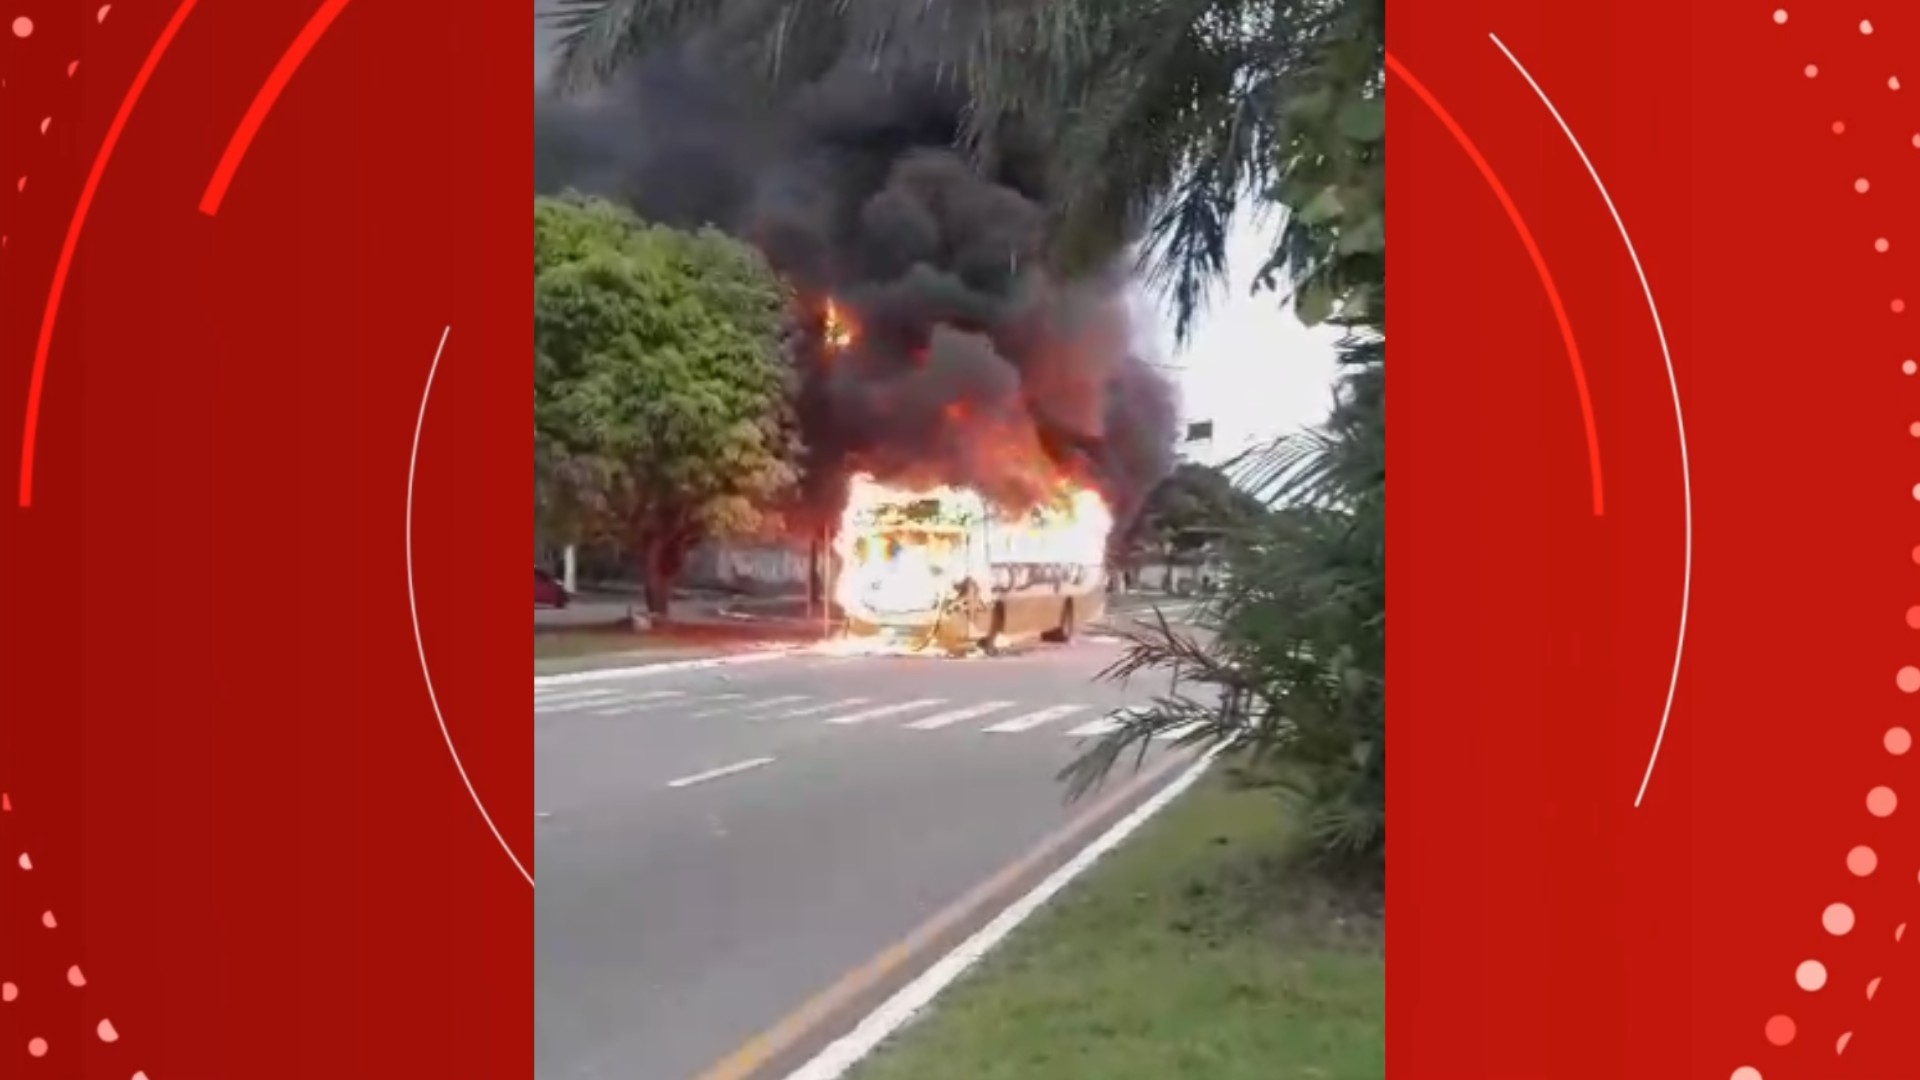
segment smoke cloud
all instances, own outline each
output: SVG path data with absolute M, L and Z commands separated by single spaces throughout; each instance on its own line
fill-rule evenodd
M 964 104 L 949 70 L 915 59 L 905 38 L 879 66 L 863 52 L 849 51 L 798 91 L 771 97 L 756 91 L 735 54 L 709 41 L 688 42 L 630 65 L 615 85 L 586 99 L 558 100 L 536 90 L 535 190 L 548 193 L 571 189 L 624 201 L 647 219 L 679 226 L 715 225 L 754 245 L 815 306 L 830 298 L 857 330 L 849 349 L 831 352 L 815 341 L 801 347 L 799 408 L 811 455 L 809 505 L 820 512 L 836 512 L 849 473 L 868 470 L 884 481 L 964 484 L 1012 507 L 1036 502 L 1064 476 L 1098 487 L 1124 523 L 1171 466 L 1176 413 L 1170 388 L 1135 348 L 1123 268 L 1067 281 L 1047 265 L 1051 163 L 1044 140 L 1007 137 L 986 168 L 954 149 Z

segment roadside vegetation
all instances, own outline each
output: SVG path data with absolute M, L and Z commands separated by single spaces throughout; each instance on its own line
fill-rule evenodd
M 1241 786 L 1225 771 L 1209 777 L 1067 890 L 903 1033 L 851 1074 L 852 1080 L 1055 1080 L 1064 1076 L 1127 1080 L 1203 1077 L 1209 1080 L 1364 1080 L 1385 1075 L 1384 928 L 1376 906 L 1351 890 L 1293 872 L 1290 862 L 1307 839 L 1277 807 L 1272 789 Z
M 774 508 L 797 481 L 801 448 L 781 354 L 788 300 L 784 287 L 755 250 L 712 229 L 692 234 L 647 224 L 622 207 L 598 198 L 535 198 L 534 213 L 535 445 L 536 529 L 553 542 L 577 544 L 610 539 L 632 554 L 648 612 L 664 616 L 687 551 L 705 537 L 748 533 L 777 525 Z

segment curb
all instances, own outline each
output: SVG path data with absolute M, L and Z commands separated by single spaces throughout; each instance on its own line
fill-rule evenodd
M 981 928 L 869 1013 L 852 1029 L 786 1076 L 786 1080 L 839 1080 L 925 1010 L 943 992 L 1063 889 L 1200 780 L 1223 747 L 1215 747 L 1078 851 L 1071 859 L 1006 907 Z
M 747 652 L 631 666 L 534 676 L 534 688 L 653 676 L 718 667 L 769 661 L 791 656 L 803 651 L 805 645 Z

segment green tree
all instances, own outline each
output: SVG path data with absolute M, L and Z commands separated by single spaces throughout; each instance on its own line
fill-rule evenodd
M 535 347 L 536 511 L 552 533 L 570 540 L 609 538 L 620 541 L 636 560 L 649 611 L 664 615 L 687 549 L 704 537 L 742 533 L 777 525 L 772 510 L 797 481 L 800 446 L 780 344 L 787 298 L 780 282 L 753 250 L 712 230 L 690 234 L 650 225 L 605 201 L 568 197 L 535 199 Z
M 1227 471 L 1192 462 L 1182 462 L 1152 490 L 1123 543 L 1129 551 L 1150 550 L 1163 557 L 1191 553 L 1215 541 L 1240 534 L 1255 526 L 1268 510 L 1258 497 L 1236 484 Z

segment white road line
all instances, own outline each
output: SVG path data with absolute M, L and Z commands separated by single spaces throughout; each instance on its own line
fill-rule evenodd
M 1010 719 L 983 729 L 987 733 L 1021 733 L 1091 707 L 1083 704 L 1064 704 L 1043 709 Z
M 1202 726 L 1202 722 L 1194 721 L 1165 730 L 1155 735 L 1154 739 L 1160 741 L 1174 741 L 1181 738 Z
M 821 713 L 843 708 L 848 708 L 868 703 L 871 699 L 863 697 L 855 697 L 822 704 L 781 714 L 780 719 L 793 719 L 817 715 Z
M 715 657 L 647 664 L 631 667 L 604 669 L 533 677 L 535 688 L 651 677 L 667 674 L 718 667 L 777 660 L 796 655 L 802 651 L 789 647 L 779 647 L 761 651 L 731 654 Z
M 921 699 L 918 700 L 877 707 L 849 714 L 828 718 L 825 723 L 839 725 L 849 725 L 944 704 L 947 699 Z
M 912 730 L 929 731 L 979 717 L 1013 705 L 1012 701 L 991 701 L 972 706 L 949 710 L 906 724 L 905 727 Z
M 693 714 L 689 719 L 705 719 L 729 714 L 743 716 L 779 706 L 809 700 L 808 695 L 786 695 L 754 701 L 737 701 L 743 695 L 732 695 L 737 704 L 727 704 L 717 708 L 709 709 Z M 711 699 L 720 701 L 724 695 Z
M 674 700 L 686 696 L 684 691 L 660 691 L 635 696 L 629 699 L 622 700 L 607 707 L 590 710 L 593 715 L 606 716 L 626 714 L 660 705 L 672 704 Z
M 1067 737 L 1082 738 L 1103 736 L 1120 728 L 1125 720 L 1130 718 L 1132 714 L 1131 710 L 1122 709 L 1108 714 L 1098 719 L 1071 729 L 1065 733 Z
M 648 712 L 661 708 L 678 704 L 676 701 L 664 700 L 629 703 L 591 710 L 589 715 L 602 716 L 622 716 Z
M 609 693 L 601 692 L 589 696 L 554 698 L 536 698 L 533 711 L 540 713 L 562 711 L 603 703 L 614 697 Z
M 667 787 L 677 789 L 743 772 L 774 763 L 775 759 L 771 757 L 763 757 L 744 761 L 684 777 L 668 782 Z
M 838 1080 L 916 1016 L 940 994 L 1064 888 L 1194 784 L 1209 767 L 1215 752 L 1208 752 L 1198 762 L 1137 807 L 1053 873 L 860 1021 L 856 1027 L 789 1075 L 785 1080 Z
M 571 690 L 556 690 L 550 691 L 535 687 L 535 702 L 542 703 L 586 699 L 615 695 L 616 691 L 609 689 Z

